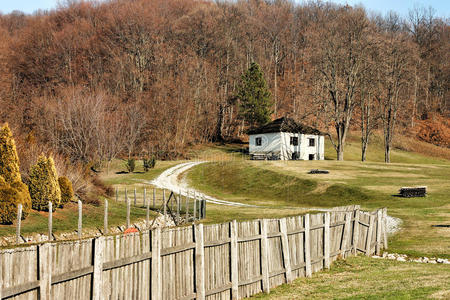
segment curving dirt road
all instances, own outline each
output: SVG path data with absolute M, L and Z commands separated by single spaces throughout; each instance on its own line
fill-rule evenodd
M 153 185 L 159 188 L 163 188 L 177 192 L 181 193 L 183 196 L 188 195 L 195 195 L 201 198 L 204 198 L 207 202 L 217 204 L 230 206 L 251 207 L 256 207 L 258 206 L 235 202 L 227 201 L 218 199 L 202 193 L 192 188 L 184 181 L 180 179 L 180 175 L 189 169 L 197 165 L 205 162 L 204 160 L 199 162 L 192 162 L 182 163 L 168 169 L 161 173 L 157 178 L 150 182 Z

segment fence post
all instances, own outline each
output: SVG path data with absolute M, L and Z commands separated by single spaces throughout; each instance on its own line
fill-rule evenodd
M 387 208 L 383 208 L 383 233 L 384 241 L 383 243 L 384 249 L 388 249 L 387 229 Z
M 178 223 L 180 219 L 180 203 L 181 199 L 181 195 L 180 191 L 177 198 L 176 196 L 177 201 L 177 212 L 176 217 Z M 173 195 L 177 196 L 175 194 Z
M 149 227 L 149 215 L 150 205 L 150 201 L 147 201 L 146 204 L 146 226 L 148 230 Z
M 116 187 L 115 190 L 115 199 L 117 203 L 118 201 L 118 187 Z
M 287 232 L 286 218 L 283 218 L 279 220 L 280 224 L 281 239 L 282 245 L 282 254 L 284 261 L 285 272 L 286 278 L 286 282 L 290 282 L 293 280 L 292 275 L 291 264 L 289 246 Z
M 125 202 L 126 204 L 128 200 L 127 193 L 127 188 L 125 188 L 124 199 L 125 197 Z
M 104 298 L 103 295 L 103 271 L 104 249 L 104 245 L 105 237 L 101 237 L 95 238 L 93 243 L 94 247 L 93 267 L 92 294 L 92 300 L 100 300 Z
M 134 187 L 134 206 L 136 206 L 137 202 L 136 187 Z
M 48 206 L 49 210 L 48 223 L 48 240 L 51 241 L 53 240 L 52 227 L 52 202 L 49 201 Z
M 78 202 L 78 238 L 80 238 L 81 240 L 82 234 L 82 203 L 79 199 Z
M 261 242 L 261 260 L 262 280 L 263 290 L 266 294 L 270 292 L 269 281 L 269 275 L 268 258 L 269 260 L 268 253 L 268 248 L 267 227 L 267 221 L 266 219 L 262 219 L 261 221 L 260 219 Z
M 164 220 L 165 222 L 167 211 L 167 206 L 165 194 L 165 189 L 163 189 L 163 210 Z
M 311 215 L 307 214 L 304 217 L 304 230 L 305 228 L 304 237 L 304 246 L 305 256 L 304 254 L 305 260 L 305 272 L 307 277 L 311 277 L 312 275 L 311 261 L 310 244 L 310 216 Z
M 194 197 L 193 212 L 193 222 L 195 222 L 196 218 L 197 202 L 196 204 L 197 200 L 197 197 L 195 191 L 194 193 Z
M 127 196 L 125 197 L 126 199 L 126 209 L 127 207 L 126 216 L 126 229 L 130 228 L 130 202 Z
M 330 267 L 330 240 L 331 242 L 330 233 L 330 212 L 326 212 L 324 216 L 324 267 L 327 269 L 331 268 Z
M 189 193 L 188 191 L 185 197 L 186 201 L 186 222 L 188 222 L 189 214 Z
M 39 300 L 51 300 L 51 274 L 52 270 L 51 247 L 51 243 L 44 243 L 38 247 L 39 254 Z
M 108 200 L 105 200 L 104 206 L 105 204 L 104 211 L 104 234 L 108 234 Z
M 382 221 L 382 211 L 383 210 L 379 209 L 377 211 L 377 222 L 376 241 L 376 254 L 379 255 L 380 255 L 381 251 L 381 239 Z
M 162 277 L 161 254 L 161 229 L 156 227 L 151 233 L 152 242 L 151 273 L 151 299 L 162 299 Z
M 155 209 L 155 202 L 156 194 L 156 190 L 157 189 L 153 188 L 153 209 Z
M 238 290 L 239 284 L 239 280 L 238 257 L 238 249 L 237 234 L 238 236 L 237 229 L 237 222 L 238 221 L 234 220 L 230 223 L 230 244 L 231 266 L 232 296 L 232 300 L 236 300 L 239 299 L 239 288 Z
M 147 204 L 146 197 L 146 188 L 144 188 L 143 195 L 143 206 L 146 207 L 148 206 L 145 204 Z
M 366 242 L 365 253 L 366 256 L 370 256 L 371 254 L 372 235 L 374 224 L 374 217 L 371 213 L 369 216 L 369 225 Z
M 359 230 L 360 226 L 359 221 L 360 210 L 356 208 L 355 212 L 355 216 L 353 232 L 353 255 L 357 255 L 357 248 L 359 240 Z
M 21 239 L 21 228 L 22 210 L 22 204 L 18 204 L 17 218 L 16 231 L 16 239 L 17 243 L 20 243 Z M 0 287 L 1 289 L 1 285 Z
M 194 226 L 195 230 L 195 242 L 196 246 L 195 255 L 195 262 L 196 284 L 196 299 L 205 300 L 205 276 L 204 253 L 204 237 L 203 224 L 199 224 Z
M 351 244 L 350 242 L 351 226 L 352 212 L 346 212 L 345 217 L 345 221 L 343 239 L 341 253 L 344 257 L 345 257 L 348 250 L 350 250 L 349 244 Z

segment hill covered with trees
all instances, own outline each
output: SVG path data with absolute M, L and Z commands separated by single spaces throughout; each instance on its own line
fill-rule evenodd
M 273 118 L 287 115 L 333 133 L 338 158 L 343 158 L 346 135 L 350 128 L 361 128 L 364 144 L 374 129 L 383 130 L 387 147 L 391 144 L 395 131 L 410 131 L 418 122 L 436 115 L 447 120 L 449 115 L 449 20 L 436 17 L 432 9 L 414 9 L 405 20 L 394 13 L 383 16 L 374 15 L 363 8 L 318 2 L 299 4 L 288 1 L 266 1 L 121 0 L 103 2 L 71 1 L 55 10 L 26 15 L 16 12 L 0 16 L 0 121 L 8 121 L 18 139 L 19 155 L 32 157 L 28 144 L 38 144 L 74 162 L 93 165 L 101 161 L 110 161 L 118 155 L 133 156 L 145 151 L 163 158 L 182 156 L 187 146 L 205 142 L 240 138 L 248 125 L 239 110 L 240 101 L 238 92 L 242 76 L 255 61 L 260 67 L 270 90 Z M 427 132 L 420 137 L 427 139 Z

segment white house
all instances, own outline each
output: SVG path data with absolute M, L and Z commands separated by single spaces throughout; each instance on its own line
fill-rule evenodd
M 296 122 L 290 118 L 284 117 L 273 121 L 261 127 L 249 131 L 249 152 L 252 159 L 289 160 L 324 160 L 324 135 L 318 130 Z

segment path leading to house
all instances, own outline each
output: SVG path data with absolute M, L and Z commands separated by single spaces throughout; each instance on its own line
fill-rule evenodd
M 189 186 L 186 181 L 181 178 L 183 173 L 189 169 L 197 165 L 206 162 L 204 161 L 197 162 L 192 162 L 182 163 L 172 167 L 166 170 L 150 183 L 158 188 L 162 188 L 181 193 L 184 196 L 188 195 L 193 196 L 194 192 L 198 197 L 203 198 L 208 202 L 215 204 L 231 206 L 252 207 L 256 207 L 258 206 L 236 202 L 221 200 L 211 196 L 207 195 L 196 190 Z
M 188 195 L 192 196 L 194 192 L 198 196 L 205 199 L 207 202 L 220 205 L 243 207 L 262 207 L 259 206 L 229 201 L 221 200 L 203 193 L 189 186 L 187 182 L 183 178 L 183 173 L 195 166 L 207 162 L 205 161 L 200 161 L 196 162 L 189 162 L 176 165 L 166 170 L 149 183 L 159 188 L 162 188 L 181 193 L 184 196 Z M 402 222 L 400 219 L 389 216 L 387 216 L 387 225 L 388 233 L 392 234 L 399 230 Z M 305 210 L 327 211 L 330 209 L 306 207 Z M 264 208 L 270 208 L 269 206 Z

